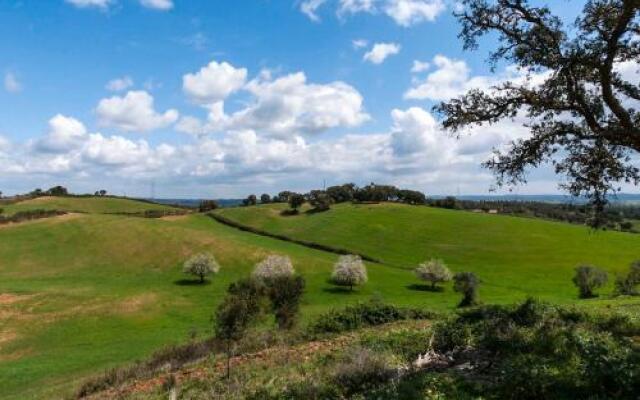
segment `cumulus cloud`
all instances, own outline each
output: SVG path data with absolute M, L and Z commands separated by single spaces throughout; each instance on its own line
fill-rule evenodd
M 363 58 L 366 61 L 368 61 L 374 64 L 380 64 L 384 62 L 388 57 L 399 53 L 401 49 L 401 45 L 394 43 L 375 43 L 370 51 L 366 53 Z
M 123 91 L 133 86 L 134 83 L 132 78 L 128 76 L 124 76 L 122 77 L 113 79 L 108 82 L 105 86 L 107 90 L 116 92 Z
M 392 0 L 387 2 L 384 11 L 389 16 L 400 26 L 407 27 L 418 24 L 424 21 L 434 21 L 438 15 L 442 13 L 446 8 L 443 0 Z
M 184 116 L 176 126 L 179 131 L 199 135 L 227 130 L 232 131 L 254 130 L 268 135 L 280 137 L 289 137 L 295 134 L 310 134 L 322 132 L 333 128 L 358 126 L 369 118 L 364 109 L 362 95 L 353 87 L 343 82 L 338 81 L 325 84 L 308 83 L 305 74 L 301 72 L 287 75 L 274 79 L 270 73 L 262 73 L 256 78 L 245 84 L 246 69 L 237 69 L 225 63 L 213 63 L 196 73 L 185 76 L 183 86 L 187 95 L 198 102 L 209 113 L 206 122 L 191 116 Z M 229 115 L 225 114 L 223 101 L 229 94 L 240 89 L 250 96 L 246 106 Z
M 124 131 L 135 131 L 142 132 L 149 131 L 165 127 L 175 122 L 179 116 L 178 111 L 174 109 L 170 109 L 161 114 L 154 109 L 154 99 L 147 91 L 130 91 L 123 97 L 115 96 L 101 100 L 96 109 L 98 121 L 101 126 L 114 127 Z
M 164 11 L 172 9 L 174 5 L 172 0 L 140 0 L 140 4 L 145 7 L 148 8 Z
M 12 93 L 17 93 L 21 91 L 22 90 L 22 86 L 18 79 L 13 73 L 9 72 L 7 72 L 4 77 L 4 87 L 7 92 Z
M 339 0 L 336 12 L 339 18 L 344 18 L 347 16 L 361 13 L 378 14 L 383 14 L 391 18 L 397 24 L 404 27 L 409 27 L 427 21 L 434 21 L 446 8 L 444 0 Z M 301 3 L 300 10 L 312 20 L 318 22 L 319 18 L 316 12 L 319 7 L 326 3 L 326 0 L 306 0 Z
M 196 73 L 190 73 L 183 76 L 183 90 L 193 101 L 199 104 L 209 104 L 225 100 L 231 94 L 244 86 L 247 76 L 247 70 L 244 68 L 236 68 L 230 64 L 225 62 L 219 63 L 212 61 L 206 66 L 202 68 Z
M 55 153 L 66 152 L 77 147 L 87 134 L 87 131 L 83 123 L 74 118 L 62 115 L 63 114 L 57 114 L 48 121 L 49 130 L 46 135 L 34 143 L 35 147 L 38 151 Z
M 96 8 L 106 10 L 115 0 L 64 0 L 68 3 L 79 8 Z

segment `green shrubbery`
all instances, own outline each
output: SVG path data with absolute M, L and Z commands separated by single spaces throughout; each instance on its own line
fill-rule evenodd
M 386 304 L 380 301 L 373 300 L 368 302 L 360 303 L 345 308 L 340 310 L 334 310 L 322 315 L 308 327 L 308 331 L 312 334 L 333 333 L 338 333 L 357 329 L 368 326 L 375 326 L 397 321 L 411 319 L 427 319 L 432 318 L 434 314 L 425 310 L 417 309 L 400 308 L 392 305 Z

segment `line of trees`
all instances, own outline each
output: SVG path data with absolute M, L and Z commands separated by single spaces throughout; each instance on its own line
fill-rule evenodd
M 331 186 L 323 190 L 315 189 L 303 194 L 291 191 L 282 191 L 272 197 L 265 193 L 260 196 L 260 204 L 277 203 L 288 203 L 291 209 L 290 213 L 296 214 L 299 208 L 305 203 L 309 203 L 312 207 L 313 211 L 319 212 L 329 210 L 332 204 L 348 202 L 367 203 L 390 202 L 399 202 L 414 205 L 422 205 L 427 204 L 427 199 L 424 193 L 415 190 L 401 189 L 391 185 L 381 185 L 373 183 L 359 188 L 355 183 L 346 183 L 346 184 Z M 243 200 L 242 204 L 245 206 L 250 206 L 258 204 L 258 199 L 256 195 L 252 194 Z

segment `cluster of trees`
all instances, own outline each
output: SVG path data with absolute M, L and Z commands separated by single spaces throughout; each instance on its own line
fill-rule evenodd
M 27 195 L 31 197 L 50 196 L 68 196 L 69 194 L 67 188 L 58 185 L 51 188 L 45 191 L 39 188 L 37 188 Z
M 431 291 L 439 290 L 437 284 L 454 280 L 454 291 L 460 293 L 463 297 L 458 307 L 464 307 L 473 306 L 478 304 L 478 289 L 481 282 L 473 272 L 462 272 L 453 274 L 444 262 L 438 259 L 432 259 L 421 264 L 415 269 L 415 273 L 418 278 L 431 284 Z
M 402 189 L 389 185 L 380 185 L 372 183 L 363 187 L 359 187 L 352 183 L 347 183 L 341 185 L 331 186 L 323 190 L 314 189 L 304 194 L 288 191 L 283 191 L 272 197 L 265 193 L 260 196 L 260 204 L 277 203 L 287 203 L 290 205 L 291 213 L 295 214 L 303 204 L 308 202 L 312 207 L 314 211 L 325 211 L 329 210 L 332 204 L 348 202 L 358 202 L 362 203 L 371 202 L 400 202 L 415 205 L 422 205 L 427 203 L 427 197 L 421 192 L 412 190 Z M 258 199 L 256 195 L 252 194 L 242 201 L 244 206 L 250 206 L 258 204 Z

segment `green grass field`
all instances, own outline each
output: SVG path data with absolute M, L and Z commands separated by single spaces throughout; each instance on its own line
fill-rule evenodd
M 128 213 L 143 212 L 149 210 L 171 210 L 172 207 L 164 205 L 119 198 L 105 197 L 54 197 L 44 196 L 7 205 L 0 207 L 4 209 L 4 214 L 11 215 L 17 212 L 39 209 L 91 213 L 117 213 L 130 212 Z
M 593 232 L 585 227 L 535 219 L 483 214 L 424 207 L 414 207 L 397 204 L 361 205 L 344 204 L 336 205 L 329 212 L 283 217 L 280 212 L 286 205 L 277 204 L 264 206 L 221 209 L 218 213 L 237 222 L 291 237 L 344 248 L 374 257 L 388 264 L 389 269 L 411 270 L 419 263 L 430 258 L 443 258 L 453 271 L 473 271 L 483 280 L 481 292 L 485 301 L 498 303 L 516 301 L 528 295 L 559 303 L 575 302 L 576 290 L 571 281 L 574 267 L 581 263 L 595 264 L 612 273 L 625 271 L 631 262 L 640 258 L 640 235 L 608 231 Z M 450 302 L 449 292 L 433 299 L 438 302 Z M 602 292 L 611 291 L 611 286 Z
M 480 297 L 486 302 L 509 303 L 531 295 L 562 303 L 576 302 L 576 291 L 569 280 L 577 262 L 592 262 L 613 271 L 622 271 L 634 258 L 640 258 L 640 236 L 613 232 L 593 233 L 581 227 L 543 221 L 396 205 L 362 206 L 341 205 L 324 214 L 280 217 L 278 205 L 220 210 L 222 214 L 245 223 L 315 241 L 349 247 L 384 260 L 386 265 L 368 264 L 370 283 L 353 293 L 337 290 L 326 281 L 338 256 L 227 227 L 202 214 L 160 219 L 148 219 L 99 214 L 103 212 L 130 212 L 136 207 L 147 209 L 148 204 L 128 201 L 124 208 L 116 208 L 110 199 L 65 198 L 67 210 L 83 209 L 89 214 L 74 214 L 0 227 L 0 383 L 2 399 L 63 398 L 75 389 L 80 380 L 109 368 L 146 357 L 162 346 L 187 341 L 192 332 L 201 337 L 212 332 L 211 315 L 229 283 L 249 274 L 255 262 L 272 253 L 289 255 L 308 283 L 302 307 L 302 323 L 326 310 L 377 296 L 395 304 L 419 306 L 440 311 L 453 311 L 459 298 L 448 285 L 442 294 L 417 290 L 411 265 L 431 256 L 444 258 L 454 270 L 475 270 L 483 280 Z M 181 272 L 181 262 L 202 249 L 213 252 L 223 268 L 207 285 L 193 285 Z M 633 306 L 638 301 L 603 298 L 578 302 L 590 306 Z

